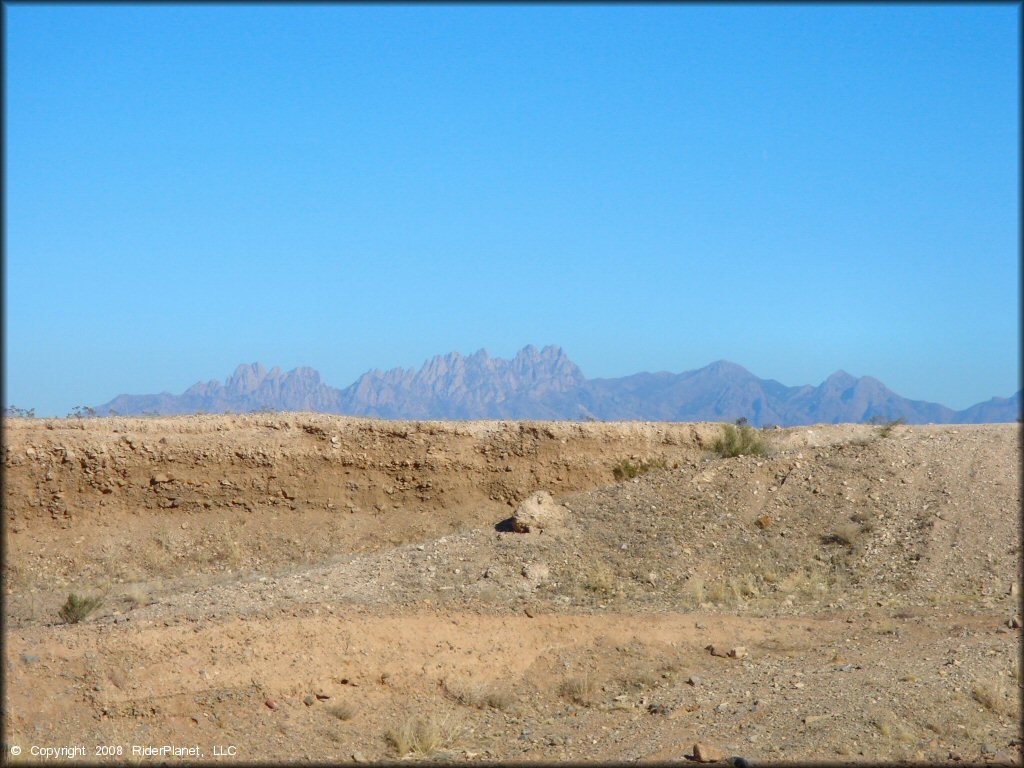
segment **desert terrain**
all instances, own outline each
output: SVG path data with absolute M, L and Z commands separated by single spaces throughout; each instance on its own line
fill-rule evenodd
M 4 743 L 9 761 L 39 762 L 38 750 L 82 747 L 92 762 L 371 762 L 404 759 L 467 761 L 667 761 L 1009 763 L 1020 764 L 1021 433 L 1019 424 L 934 426 L 827 425 L 758 431 L 769 444 L 768 454 L 725 458 L 709 450 L 724 428 L 713 423 L 441 422 L 379 421 L 314 414 L 78 419 L 4 420 Z M 60 614 L 70 594 L 103 601 L 76 622 Z M 158 754 L 165 744 L 193 753 Z

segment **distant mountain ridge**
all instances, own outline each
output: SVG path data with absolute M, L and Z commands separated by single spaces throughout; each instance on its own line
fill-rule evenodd
M 614 379 L 588 379 L 559 346 L 547 346 L 540 350 L 529 344 L 509 360 L 490 357 L 484 349 L 466 357 L 456 352 L 431 358 L 419 369 L 370 370 L 343 390 L 325 384 L 316 370 L 304 366 L 284 373 L 277 367 L 269 369 L 258 363 L 240 366 L 224 381 L 199 382 L 181 394 L 121 395 L 95 409 L 99 415 L 189 414 L 197 412 L 312 411 L 391 419 L 487 419 L 697 421 L 731 421 L 744 416 L 755 426 L 770 424 L 785 426 L 819 423 L 857 423 L 872 419 L 904 419 L 908 423 L 979 423 L 1016 421 L 1021 416 L 1021 391 L 1008 398 L 996 397 L 958 412 L 936 403 L 905 399 L 871 376 L 856 377 L 839 370 L 819 385 L 787 386 L 771 379 L 760 379 L 741 366 L 724 360 L 684 373 L 640 373 Z

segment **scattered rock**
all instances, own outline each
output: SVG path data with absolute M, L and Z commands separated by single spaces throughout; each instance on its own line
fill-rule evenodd
M 306 695 L 303 699 L 304 705 L 308 706 L 312 706 L 316 700 L 314 696 L 310 695 Z
M 266 707 L 272 710 L 276 710 L 278 708 L 278 704 L 272 699 L 267 699 L 264 703 Z
M 1007 623 L 1010 628 L 1021 628 L 1021 620 L 1019 616 L 1013 616 Z
M 520 533 L 538 532 L 558 526 L 564 522 L 565 508 L 556 503 L 550 493 L 542 490 L 536 492 L 524 500 L 515 510 L 512 521 L 512 527 L 515 532 Z
M 772 520 L 770 516 L 766 515 L 762 515 L 757 518 L 755 522 L 756 526 L 762 530 L 766 528 L 771 524 Z
M 363 763 L 367 762 L 366 759 L 361 752 L 356 751 L 351 754 L 351 758 L 353 762 L 359 763 Z
M 745 658 L 748 654 L 747 649 L 743 646 L 737 646 L 730 649 L 727 654 L 731 658 L 740 659 Z
M 171 482 L 174 478 L 166 473 L 161 472 L 153 475 L 150 480 L 151 485 L 165 484 Z
M 699 686 L 701 682 L 701 677 L 694 675 L 690 675 L 686 682 L 690 685 L 694 687 Z
M 531 608 L 529 606 L 525 607 L 524 606 L 524 611 L 525 615 L 529 618 L 534 618 L 534 613 Z
M 983 743 L 980 747 L 981 754 L 995 754 L 995 749 L 991 744 L 987 743 Z
M 724 760 L 725 755 L 723 751 L 711 745 L 703 743 L 695 743 L 693 747 L 693 758 L 698 762 L 718 762 Z

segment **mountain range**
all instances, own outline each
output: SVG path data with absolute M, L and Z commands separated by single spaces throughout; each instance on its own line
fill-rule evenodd
M 639 373 L 619 378 L 587 379 L 561 348 L 549 345 L 540 350 L 530 344 L 509 360 L 490 357 L 484 349 L 466 357 L 456 352 L 430 359 L 419 369 L 370 370 L 343 390 L 325 384 L 316 370 L 304 366 L 285 372 L 256 363 L 240 366 L 222 383 L 214 380 L 197 383 L 181 394 L 121 395 L 95 409 L 98 415 L 190 414 L 195 412 L 312 411 L 391 419 L 469 419 L 730 421 L 744 417 L 754 426 L 860 422 L 903 418 L 907 423 L 980 423 L 1017 421 L 1021 414 L 1021 391 L 1008 398 L 994 398 L 959 411 L 934 403 L 903 398 L 875 378 L 837 371 L 819 385 L 787 386 L 775 380 L 758 378 L 742 366 L 723 360 L 686 373 Z

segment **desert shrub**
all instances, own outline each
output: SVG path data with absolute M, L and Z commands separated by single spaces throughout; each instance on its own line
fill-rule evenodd
M 837 526 L 832 532 L 823 537 L 823 543 L 830 544 L 841 544 L 853 549 L 856 545 L 863 531 L 862 526 L 851 523 Z
M 502 711 L 508 711 L 514 708 L 516 701 L 515 694 L 510 690 L 495 685 L 483 684 L 464 686 L 451 686 L 446 682 L 444 686 L 448 696 L 464 706 L 482 709 L 490 708 Z
M 77 623 L 88 616 L 102 606 L 103 600 L 101 597 L 81 597 L 74 593 L 71 593 L 62 607 L 59 612 L 60 618 L 66 623 Z
M 682 593 L 685 600 L 694 605 L 698 605 L 704 601 L 705 597 L 705 581 L 702 576 L 692 575 L 685 582 L 682 587 Z
M 616 577 L 612 570 L 603 564 L 595 564 L 587 568 L 583 578 L 583 586 L 587 591 L 603 594 L 612 594 L 615 590 L 617 583 Z
M 768 453 L 769 446 L 766 440 L 760 435 L 756 429 L 745 424 L 740 426 L 724 424 L 722 435 L 712 444 L 711 451 L 721 457 L 728 458 L 749 455 L 764 455 Z
M 457 727 L 451 718 L 436 716 L 411 716 L 396 728 L 389 730 L 384 736 L 398 756 L 415 755 L 429 756 L 451 745 L 457 736 Z
M 592 697 L 595 690 L 595 686 L 592 679 L 589 675 L 585 674 L 584 675 L 571 677 L 563 681 L 559 688 L 560 695 L 581 706 L 589 706 L 592 702 Z
M 349 720 L 354 716 L 355 712 L 354 708 L 348 703 L 343 702 L 330 706 L 327 711 L 330 715 L 340 720 L 345 721 Z
M 901 417 L 890 420 L 886 420 L 881 417 L 875 416 L 870 419 L 868 423 L 879 426 L 878 435 L 883 438 L 888 437 L 896 427 L 906 423 L 905 418 Z
M 648 461 L 642 461 L 637 465 L 626 459 L 624 459 L 612 468 L 614 479 L 620 481 L 633 478 L 647 473 L 655 469 L 662 469 L 666 468 L 666 461 L 663 459 L 656 459 Z
M 998 715 L 1004 714 L 1013 709 L 1008 704 L 1006 692 L 1001 685 L 995 685 L 979 682 L 972 687 L 971 696 L 976 702 L 982 705 L 985 709 Z

